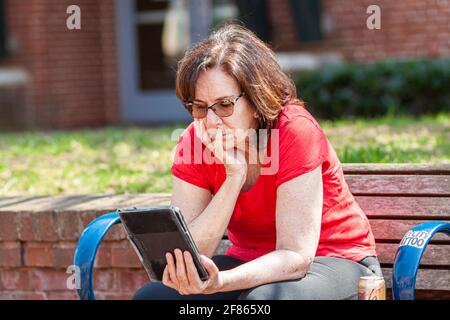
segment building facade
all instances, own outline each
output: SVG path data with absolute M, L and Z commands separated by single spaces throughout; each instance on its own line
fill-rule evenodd
M 387 58 L 441 57 L 450 55 L 450 0 L 411 0 L 397 1 L 347 0 L 343 1 L 329 0 L 169 0 L 165 1 L 137 0 L 0 0 L 0 127 L 8 129 L 64 129 L 125 124 L 144 124 L 188 121 L 189 117 L 174 95 L 174 78 L 177 60 L 184 48 L 206 36 L 212 27 L 227 19 L 240 19 L 272 46 L 286 66 L 301 68 L 330 55 L 336 61 L 369 62 Z M 74 4 L 80 8 L 81 29 L 68 30 L 67 21 L 71 14 L 67 9 Z M 375 3 L 380 9 L 380 29 L 368 29 L 366 22 L 371 15 L 367 8 Z

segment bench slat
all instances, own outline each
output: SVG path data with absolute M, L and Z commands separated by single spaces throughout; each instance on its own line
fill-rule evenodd
M 426 164 L 388 164 L 369 163 L 371 164 L 363 163 L 342 163 L 343 170 L 345 174 L 413 174 L 422 174 L 426 175 L 435 174 L 443 174 L 450 175 L 450 164 L 432 164 L 434 165 Z
M 420 269 L 419 268 L 417 280 L 417 290 L 450 290 L 450 270 Z M 442 260 L 448 264 L 449 257 L 448 253 L 450 249 L 446 246 L 447 248 L 442 249 L 443 246 L 435 246 L 431 245 L 424 257 L 424 259 L 433 259 L 443 250 L 447 257 Z M 387 288 L 391 288 L 391 282 L 392 268 L 382 268 L 386 283 Z M 223 254 L 230 244 L 229 240 L 222 240 L 215 254 Z M 385 259 L 380 255 L 391 255 L 389 252 L 395 251 L 394 245 L 390 245 L 393 247 L 381 247 L 379 251 L 380 256 L 380 260 Z
M 432 244 L 427 247 L 427 249 L 421 261 L 421 265 L 431 265 L 436 266 L 447 267 L 447 265 L 450 270 L 450 245 L 434 245 Z M 379 258 L 380 263 L 385 264 L 394 264 L 395 254 L 398 247 L 397 244 L 377 243 L 377 251 Z M 226 239 L 222 239 L 220 244 L 215 254 L 225 254 L 226 249 L 231 245 L 230 241 Z
M 450 219 L 450 198 L 438 197 L 395 197 L 361 196 L 356 196 L 356 200 L 365 213 L 370 218 L 398 218 L 405 217 L 406 219 L 415 218 L 419 218 L 423 220 L 438 219 Z
M 434 245 L 432 244 L 427 246 L 426 250 L 421 260 L 421 266 L 436 266 L 445 267 L 450 269 L 450 245 Z M 380 243 L 376 244 L 379 262 L 383 264 L 393 264 L 395 260 L 395 255 L 398 248 L 397 244 Z
M 383 195 L 401 196 L 408 195 L 433 196 L 450 196 L 450 176 L 428 175 L 430 176 L 408 175 L 401 176 L 391 175 L 346 175 L 345 178 L 350 188 L 351 192 L 355 195 L 374 195 L 378 194 Z
M 416 289 L 421 290 L 443 290 L 447 291 L 450 290 L 450 271 L 448 270 L 421 269 L 419 269 L 416 280 Z M 392 268 L 382 268 L 385 281 L 387 289 L 392 287 L 391 277 L 392 277 Z
M 371 218 L 373 219 L 369 219 L 370 225 L 376 241 L 377 243 L 382 242 L 390 242 L 394 241 L 398 244 L 406 233 L 408 231 L 412 228 L 422 223 L 426 222 L 426 220 L 401 220 L 379 219 L 375 219 Z M 431 243 L 438 241 L 442 242 L 446 244 L 450 244 L 450 237 L 444 234 L 440 233 L 435 235 L 431 241 Z M 227 238 L 227 230 L 224 235 L 224 238 Z M 449 219 L 442 219 L 442 221 L 450 221 Z
M 371 219 L 370 223 L 376 242 L 395 241 L 399 243 L 407 231 L 419 224 L 426 222 L 427 221 L 415 220 L 387 220 Z M 440 233 L 435 235 L 431 241 L 433 242 L 437 241 L 441 241 L 447 244 L 448 242 L 450 245 L 450 237 L 444 234 Z

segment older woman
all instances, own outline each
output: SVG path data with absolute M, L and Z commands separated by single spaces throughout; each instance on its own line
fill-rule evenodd
M 250 31 L 235 25 L 226 25 L 191 49 L 180 62 L 176 82 L 176 93 L 194 119 L 180 138 L 172 170 L 174 182 L 171 204 L 180 208 L 201 254 L 202 262 L 210 275 L 208 281 L 201 281 L 196 271 L 191 255 L 178 249 L 166 255 L 167 263 L 162 282 L 150 282 L 135 294 L 134 299 L 356 299 L 359 277 L 375 274 L 381 275 L 375 249 L 375 242 L 366 216 L 356 202 L 345 181 L 339 159 L 316 120 L 296 97 L 295 87 L 291 79 L 283 73 L 271 50 Z M 231 246 L 224 255 L 213 256 L 227 228 Z M 266 129 L 267 138 L 252 139 L 249 133 Z M 207 158 L 210 153 L 215 161 Z

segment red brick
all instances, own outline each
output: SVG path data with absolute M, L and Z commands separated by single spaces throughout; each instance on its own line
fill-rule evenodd
M 59 290 L 66 291 L 64 290 L 70 291 L 67 287 L 67 280 L 71 275 L 65 272 L 65 270 L 55 270 L 44 268 L 37 269 L 33 269 L 31 276 L 31 282 L 33 286 L 34 290 L 38 291 L 40 290 L 44 291 Z
M 22 265 L 21 258 L 21 244 L 18 242 L 0 242 L 0 266 L 9 267 L 18 267 Z
M 122 224 L 116 224 L 114 225 L 113 225 L 106 235 L 105 234 L 104 240 L 108 241 L 113 240 L 123 240 L 127 238 L 127 235 Z
M 17 300 L 45 300 L 46 298 L 46 294 L 43 292 L 14 292 L 12 295 L 12 299 Z
M 123 242 L 123 243 L 112 246 L 112 267 L 138 268 L 142 268 L 142 265 L 137 255 L 134 250 L 128 242 Z
M 126 293 L 106 292 L 95 292 L 96 298 L 98 300 L 131 300 L 133 296 L 133 294 L 132 292 Z
M 16 227 L 17 223 L 16 222 L 16 218 L 17 214 L 12 212 L 7 212 L 3 213 L 0 213 L 0 240 L 5 241 L 17 240 L 18 238 Z
M 62 243 L 55 245 L 53 249 L 54 260 L 53 265 L 56 268 L 62 268 L 67 269 L 68 266 L 73 265 L 73 259 L 76 246 L 76 244 L 74 243 Z
M 56 225 L 54 217 L 54 213 L 50 212 L 41 212 L 37 215 L 38 223 L 37 221 L 38 226 L 39 238 L 42 241 L 56 241 L 58 240 L 58 236 L 56 228 Z
M 0 281 L 2 290 L 25 291 L 31 290 L 30 283 L 30 279 L 29 270 L 25 269 L 17 270 L 11 270 L 5 269 L 7 270 L 0 270 Z
M 131 270 L 122 270 L 118 273 L 119 277 L 119 284 L 120 292 L 134 292 L 136 291 L 150 281 L 145 271 L 140 269 L 139 271 L 135 270 L 129 271 Z
M 77 212 L 63 211 L 65 212 L 58 212 L 56 215 L 59 237 L 62 240 L 78 240 L 80 236 L 83 229 L 79 213 Z
M 23 241 L 30 241 L 39 240 L 39 239 L 36 235 L 33 216 L 29 213 L 19 213 L 18 216 L 18 231 L 19 239 Z
M 111 242 L 107 242 L 103 241 L 100 245 L 100 246 L 97 252 L 94 266 L 97 268 L 107 268 L 112 266 Z
M 29 266 L 44 267 L 54 267 L 54 260 L 53 247 L 52 243 L 38 242 L 34 243 L 26 243 L 24 246 L 24 257 L 25 265 Z
M 13 294 L 13 292 L 0 291 L 0 300 L 12 300 L 14 299 Z
M 51 300 L 78 300 L 80 299 L 76 291 L 74 290 L 70 290 L 72 291 L 52 291 L 46 292 L 46 299 Z
M 82 212 L 80 215 L 81 222 L 83 229 L 84 230 L 88 225 L 91 222 L 99 216 L 101 214 L 97 214 L 93 212 Z
M 118 277 L 116 276 L 119 272 L 115 270 L 100 270 L 96 269 L 98 270 L 94 270 L 94 289 L 100 291 L 115 291 L 119 288 Z

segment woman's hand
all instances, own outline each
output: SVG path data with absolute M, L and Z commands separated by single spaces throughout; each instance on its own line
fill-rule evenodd
M 202 142 L 206 147 L 209 150 L 213 153 L 215 157 L 225 165 L 227 176 L 237 176 L 243 179 L 244 183 L 247 172 L 247 163 L 245 157 L 244 151 L 239 148 L 236 142 L 237 136 L 231 133 L 224 135 L 221 129 L 218 129 L 210 132 L 207 130 L 203 120 L 199 119 L 195 119 L 194 122 L 195 134 Z
M 221 274 L 213 261 L 205 256 L 201 254 L 201 261 L 209 275 L 208 280 L 204 281 L 201 280 L 196 269 L 192 256 L 188 251 L 184 251 L 184 254 L 180 249 L 174 249 L 175 260 L 171 253 L 166 253 L 167 266 L 166 267 L 163 274 L 163 284 L 176 290 L 182 295 L 199 294 L 212 294 L 220 291 L 223 285 Z

